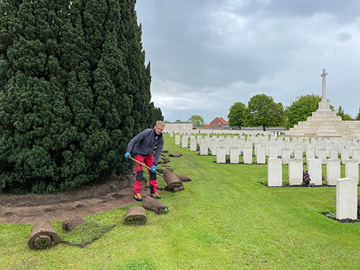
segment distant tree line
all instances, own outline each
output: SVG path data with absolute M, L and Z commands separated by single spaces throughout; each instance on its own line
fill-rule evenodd
M 311 94 L 303 96 L 297 97 L 297 99 L 288 106 L 284 108 L 281 103 L 275 103 L 272 97 L 267 96 L 264 94 L 260 94 L 252 97 L 249 101 L 247 106 L 241 102 L 235 102 L 229 110 L 228 119 L 229 125 L 238 127 L 245 126 L 251 127 L 258 126 L 262 126 L 264 129 L 268 127 L 278 127 L 283 126 L 289 129 L 295 126 L 299 121 L 306 121 L 307 117 L 311 116 L 318 108 L 319 103 L 322 98 L 318 95 Z M 342 120 L 355 120 L 360 120 L 360 109 L 358 115 L 353 119 L 347 114 L 344 111 L 340 106 L 336 115 L 341 116 Z M 335 111 L 334 107 L 330 104 L 330 108 Z
M 280 103 L 276 103 L 273 98 L 263 94 L 259 94 L 252 97 L 248 102 L 247 106 L 243 103 L 239 101 L 234 103 L 229 109 L 228 120 L 230 126 L 235 127 L 257 127 L 261 126 L 264 130 L 270 127 L 285 127 L 288 129 L 294 127 L 299 121 L 304 121 L 316 111 L 321 100 L 321 96 L 312 94 L 299 96 L 295 101 L 290 104 L 290 106 L 285 107 Z M 341 106 L 336 110 L 331 104 L 330 106 L 331 110 L 336 111 L 337 116 L 341 116 L 342 120 L 360 120 L 360 108 L 358 114 L 354 119 L 349 115 L 345 113 Z M 198 115 L 193 115 L 188 120 L 188 122 L 192 122 L 196 128 L 204 126 L 204 122 L 202 117 Z

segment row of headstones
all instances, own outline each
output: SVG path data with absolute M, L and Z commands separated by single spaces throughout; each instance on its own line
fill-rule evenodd
M 297 159 L 302 159 L 304 152 L 304 147 L 298 147 L 294 148 L 277 146 L 270 146 L 265 147 L 261 144 L 257 144 L 250 140 L 245 141 L 244 137 L 236 138 L 229 138 L 225 141 L 223 136 L 209 139 L 200 137 L 198 139 L 194 136 L 190 136 L 183 135 L 181 145 L 184 149 L 189 146 L 188 142 L 190 138 L 190 151 L 197 151 L 197 143 L 199 143 L 199 155 L 208 155 L 210 149 L 212 155 L 217 155 L 217 163 L 225 163 L 226 155 L 230 155 L 230 163 L 239 163 L 239 156 L 243 155 L 244 163 L 249 164 L 253 163 L 252 155 L 254 147 L 257 164 L 266 164 L 266 156 L 270 158 L 276 158 L 280 156 L 282 159 L 282 164 L 289 164 L 289 161 L 292 156 Z M 306 160 L 306 164 L 308 160 L 316 157 L 321 160 L 321 164 L 325 165 L 328 159 L 337 159 L 339 155 L 338 150 L 329 148 L 312 148 L 310 144 L 305 150 Z M 350 159 L 350 149 L 342 148 L 341 155 L 341 163 L 345 165 L 345 160 Z M 360 149 L 352 149 L 351 158 L 360 161 Z M 175 135 L 175 144 L 180 145 L 180 135 Z
M 268 159 L 268 186 L 282 186 L 283 181 L 282 176 L 283 165 L 280 159 L 276 158 Z M 291 159 L 289 163 L 288 169 L 289 181 L 289 185 L 302 185 L 303 179 L 303 164 L 302 160 L 298 159 Z M 336 180 L 340 178 L 340 159 L 329 159 L 326 165 L 326 181 L 327 185 L 336 185 Z M 318 186 L 322 185 L 322 165 L 319 159 L 309 159 L 309 162 L 307 168 L 312 183 Z M 349 159 L 345 161 L 345 178 L 352 178 L 359 179 L 359 170 L 358 161 L 353 159 Z
M 360 147 L 359 141 L 355 139 L 329 138 L 298 138 L 282 137 L 275 133 L 265 135 L 263 134 L 253 134 L 241 133 L 243 134 L 223 135 L 218 136 L 215 134 L 207 135 L 206 134 L 204 138 L 200 133 L 196 137 L 199 143 L 200 138 L 206 139 L 210 145 L 210 140 L 217 139 L 222 139 L 238 141 L 241 143 L 242 140 L 250 141 L 255 143 L 263 143 L 264 147 L 275 146 L 278 144 L 282 145 L 285 144 L 287 148 L 288 146 L 293 152 L 294 148 L 303 148 L 304 151 L 306 147 L 311 147 L 316 149 L 316 153 L 320 148 L 326 148 L 328 153 L 330 149 L 336 149 L 339 153 L 344 148 L 351 149 Z M 195 135 L 187 134 L 175 134 L 175 143 L 180 145 L 180 143 L 184 144 L 184 140 L 188 141 L 190 137 L 195 137 Z M 174 136 L 174 134 L 170 134 L 170 138 Z
M 165 130 L 166 128 L 164 130 L 165 133 L 169 133 L 170 137 L 174 137 L 174 135 L 179 134 L 188 136 L 201 134 L 205 134 L 205 136 L 213 136 L 220 135 L 225 133 L 231 136 L 231 135 L 236 136 L 243 135 L 256 137 L 254 136 L 266 136 L 277 137 L 282 135 L 285 133 L 282 131 L 273 131 L 251 130 L 232 130 L 214 129 L 200 130 L 200 129 L 193 131 L 195 130 L 175 130 L 171 131 Z
M 255 150 L 256 164 L 266 164 L 266 157 L 272 158 L 276 158 L 281 157 L 282 165 L 288 165 L 293 157 L 303 162 L 303 153 L 301 149 L 298 149 L 293 155 L 289 148 L 282 148 L 279 155 L 277 149 L 271 147 L 269 150 L 270 154 L 267 156 L 264 148 L 255 146 Z M 243 164 L 253 164 L 253 147 L 245 147 L 244 151 L 240 152 L 240 149 L 236 147 L 232 147 L 228 148 L 224 147 L 216 147 L 216 163 L 226 163 L 226 156 L 230 156 L 230 163 L 236 164 L 239 163 L 239 157 L 243 155 Z M 305 163 L 308 164 L 310 159 L 314 159 L 317 158 L 322 165 L 326 165 L 330 160 L 336 160 L 340 157 L 336 151 L 328 157 L 325 152 L 320 150 L 318 155 L 315 155 L 315 149 L 307 149 Z M 345 164 L 350 158 L 349 152 L 345 148 L 341 155 L 341 159 L 340 160 L 341 164 Z M 360 149 L 353 150 L 352 160 L 360 161 Z M 206 155 L 206 149 L 201 150 L 201 143 L 200 145 L 200 155 Z
M 345 165 L 345 178 L 340 178 L 340 160 L 336 159 L 330 159 L 326 165 L 327 183 L 329 185 L 336 185 L 336 219 L 340 220 L 345 219 L 349 219 L 356 220 L 358 213 L 358 204 L 357 199 L 359 178 L 358 163 L 356 160 L 346 160 Z M 269 159 L 267 171 L 268 177 L 268 181 L 267 185 L 270 187 L 282 186 L 282 164 L 281 159 Z M 289 172 L 289 185 L 301 185 L 303 180 L 303 165 L 301 160 L 292 159 L 289 164 L 288 168 Z M 311 182 L 318 186 L 318 185 L 322 185 L 322 167 L 319 159 L 309 159 L 308 172 L 310 176 Z
M 197 135 L 196 139 L 199 144 L 200 139 L 206 139 L 210 147 L 211 141 L 216 140 L 223 140 L 235 142 L 240 142 L 240 147 L 244 146 L 245 140 L 248 142 L 252 142 L 256 144 L 260 143 L 264 144 L 264 147 L 267 148 L 272 146 L 282 148 L 287 147 L 294 151 L 294 148 L 301 148 L 304 150 L 308 147 L 315 148 L 317 153 L 319 148 L 325 148 L 329 156 L 330 149 L 336 149 L 339 153 L 345 148 L 349 149 L 349 150 L 360 147 L 359 141 L 353 139 L 353 140 L 337 138 L 328 139 L 314 138 L 308 139 L 310 138 L 298 138 L 280 137 L 276 135 L 270 135 L 265 136 L 261 135 L 247 135 L 247 140 L 243 133 L 242 135 L 228 135 L 226 136 L 222 135 L 216 136 L 218 135 L 207 135 L 204 137 L 201 135 Z M 189 139 L 194 138 L 196 135 L 187 135 L 175 134 L 175 144 L 179 145 L 182 144 L 182 147 L 187 147 Z

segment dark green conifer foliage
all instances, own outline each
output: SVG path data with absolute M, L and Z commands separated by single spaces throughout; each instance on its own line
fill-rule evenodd
M 152 114 L 150 102 L 150 65 L 145 66 L 145 56 L 141 41 L 141 27 L 137 23 L 134 0 L 35 0 L 31 1 L 3 0 L 0 5 L 0 190 L 14 189 L 18 192 L 30 192 L 42 193 L 55 192 L 75 187 L 95 179 L 115 173 L 128 173 L 133 164 L 129 162 L 123 162 L 123 154 L 130 139 L 139 132 L 152 125 Z
M 152 123 L 154 127 L 156 123 L 156 122 L 160 120 L 163 121 L 164 121 L 164 119 L 161 108 L 157 107 L 156 108 L 153 102 L 150 103 L 150 104 L 152 115 L 152 119 L 151 123 Z
M 135 9 L 136 0 L 130 0 L 128 1 L 121 1 L 120 6 L 122 23 L 120 30 L 120 44 L 125 43 L 127 44 L 124 46 L 120 45 L 125 55 L 125 60 L 126 64 L 129 68 L 128 86 L 133 97 L 134 102 L 132 114 L 135 119 L 141 119 L 139 120 L 135 120 L 134 125 L 134 133 L 136 134 L 148 127 L 152 118 L 150 111 L 149 105 L 151 97 L 150 90 L 150 74 L 149 65 L 146 69 L 144 68 L 145 54 L 142 47 L 141 37 L 142 33 L 141 28 L 141 24 L 139 27 L 137 24 Z M 145 107 L 144 104 L 148 104 Z

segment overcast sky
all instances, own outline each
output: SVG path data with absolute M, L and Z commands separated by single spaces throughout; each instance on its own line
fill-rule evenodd
M 252 96 L 262 94 L 273 97 L 274 101 L 289 107 L 300 95 L 317 94 L 321 96 L 322 80 L 321 76 L 324 67 L 329 74 L 326 78 L 327 88 L 327 97 L 337 110 L 340 105 L 345 112 L 353 117 L 359 112 L 360 102 L 360 0 L 184 0 L 137 0 L 136 8 L 138 19 L 138 23 L 142 25 L 142 36 L 143 46 L 146 53 L 146 63 L 150 61 L 152 80 L 151 86 L 152 100 L 162 110 L 165 120 L 172 121 L 180 120 L 186 121 L 193 115 L 200 115 L 207 124 L 216 117 L 222 117 L 227 120 L 230 107 L 236 102 L 247 104 Z

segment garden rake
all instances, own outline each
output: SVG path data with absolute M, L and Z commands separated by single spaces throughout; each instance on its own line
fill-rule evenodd
M 152 169 L 145 164 L 137 160 L 132 157 L 130 157 L 130 159 L 139 164 L 150 170 Z M 156 174 L 162 177 L 165 181 L 166 182 L 167 182 L 164 176 L 157 171 L 155 171 Z

